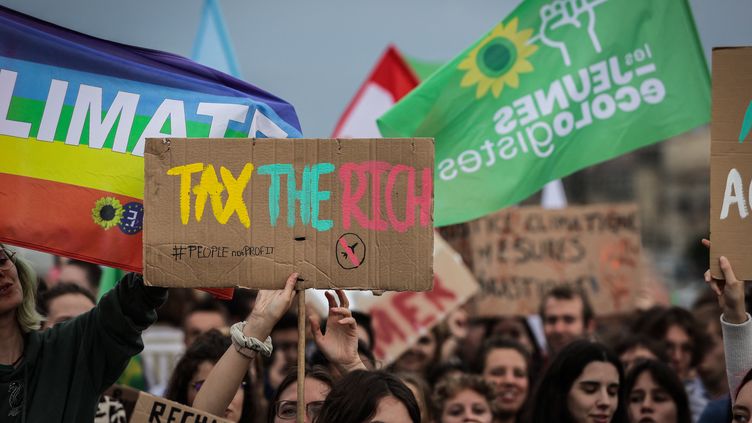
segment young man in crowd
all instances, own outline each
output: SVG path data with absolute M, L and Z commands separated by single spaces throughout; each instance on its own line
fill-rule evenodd
M 72 283 L 80 286 L 90 291 L 95 297 L 98 295 L 100 282 L 102 271 L 100 266 L 95 264 L 74 259 L 70 259 L 60 266 L 60 273 L 57 282 L 50 287 L 60 283 Z
M 65 321 L 69 320 L 90 310 L 95 307 L 96 301 L 92 293 L 88 290 L 76 284 L 70 283 L 59 283 L 52 288 L 44 292 L 40 297 L 38 301 L 38 308 L 41 314 L 46 317 L 42 324 L 42 329 L 47 329 Z
M 553 357 L 556 353 L 575 340 L 588 338 L 594 333 L 595 325 L 593 310 L 584 292 L 565 286 L 552 288 L 543 298 L 540 305 L 540 314 L 543 324 L 544 332 L 548 348 L 549 357 Z
M 721 398 L 728 394 L 728 382 L 726 371 L 725 355 L 723 345 L 722 330 L 720 320 L 716 317 L 721 314 L 721 309 L 714 298 L 710 297 L 703 295 L 696 302 L 693 308 L 692 313 L 704 332 L 707 344 L 705 355 L 697 367 L 697 371 L 710 399 Z M 712 290 L 707 292 L 713 294 Z
M 694 422 L 696 421 L 708 403 L 709 399 L 705 388 L 697 372 L 697 367 L 702 361 L 709 344 L 701 327 L 690 312 L 680 307 L 673 306 L 664 310 L 653 319 L 646 329 L 646 333 L 654 339 L 659 339 L 664 343 L 669 360 L 669 364 L 684 384 L 688 396 Z
M 216 329 L 220 331 L 226 330 L 229 326 L 228 317 L 228 312 L 225 306 L 218 301 L 213 299 L 208 299 L 195 305 L 185 317 L 182 324 L 186 349 L 191 345 L 198 336 L 212 329 Z
M 274 346 L 274 352 L 280 354 L 279 358 L 283 359 L 282 367 L 284 372 L 297 365 L 297 351 L 298 329 L 298 319 L 296 314 L 289 312 L 282 317 L 274 327 L 271 333 L 272 342 Z

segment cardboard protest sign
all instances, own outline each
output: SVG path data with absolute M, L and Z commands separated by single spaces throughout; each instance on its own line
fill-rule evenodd
M 421 291 L 431 288 L 433 272 L 433 141 L 429 139 L 247 139 L 243 140 L 191 139 L 149 139 L 145 151 L 145 187 L 144 272 L 147 283 L 161 286 L 281 288 L 290 272 L 299 272 L 304 288 L 376 289 Z
M 103 394 L 122 403 L 126 416 L 126 420 L 130 421 L 133 412 L 142 392 L 142 391 L 128 386 L 116 384 L 107 389 Z
M 473 270 L 473 260 L 472 249 L 470 243 L 470 238 L 469 225 L 466 223 L 461 223 L 437 228 L 437 234 L 441 236 L 462 258 L 466 266 Z
M 190 423 L 231 423 L 231 421 L 185 405 L 159 397 L 154 396 L 145 392 L 140 392 L 139 397 L 129 421 L 131 423 L 169 423 L 173 422 Z
M 535 207 L 511 208 L 469 223 L 475 276 L 480 284 L 481 292 L 474 304 L 478 316 L 521 315 L 537 313 L 540 301 L 545 292 L 558 285 L 570 285 L 585 291 L 598 315 L 626 311 L 632 308 L 635 296 L 641 286 L 640 231 L 636 205 L 594 205 L 551 210 Z
M 711 201 L 710 226 L 712 246 L 710 253 L 710 270 L 714 277 L 723 278 L 718 258 L 725 255 L 733 266 L 736 277 L 742 280 L 752 280 L 752 218 L 749 213 L 752 206 L 752 142 L 749 135 L 752 128 L 752 47 L 713 49 L 712 92 L 711 157 L 710 196 Z
M 435 270 L 433 290 L 424 292 L 390 292 L 374 298 L 363 306 L 364 311 L 370 314 L 375 334 L 374 355 L 384 364 L 389 364 L 414 344 L 420 337 L 439 323 L 450 313 L 463 304 L 479 290 L 479 286 L 469 269 L 464 265 L 460 256 L 437 234 L 434 239 L 434 254 Z

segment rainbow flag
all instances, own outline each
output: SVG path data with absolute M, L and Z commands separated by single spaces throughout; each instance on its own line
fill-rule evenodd
M 150 137 L 301 137 L 300 125 L 292 105 L 246 82 L 172 54 L 114 43 L 85 35 L 0 7 L 0 241 L 132 271 L 140 271 L 142 267 L 143 177 L 143 157 L 144 139 Z

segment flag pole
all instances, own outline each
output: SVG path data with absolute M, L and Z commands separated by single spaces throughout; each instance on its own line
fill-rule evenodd
M 304 423 L 306 410 L 304 398 L 305 360 L 305 331 L 306 325 L 305 318 L 306 314 L 305 305 L 305 288 L 299 287 L 295 289 L 298 291 L 298 334 L 297 357 L 297 417 L 296 419 L 297 423 Z

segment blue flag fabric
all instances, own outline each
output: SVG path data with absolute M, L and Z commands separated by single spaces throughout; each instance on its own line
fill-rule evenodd
M 193 60 L 202 64 L 239 78 L 241 77 L 240 71 L 233 50 L 230 36 L 221 13 L 220 7 L 217 0 L 205 0 L 201 20 L 193 48 L 192 57 Z
M 60 27 L 0 6 L 0 217 L 0 241 L 122 269 L 140 271 L 142 267 L 143 191 L 143 143 L 147 137 L 263 137 L 292 138 L 301 136 L 300 124 L 292 105 L 270 93 L 234 77 L 173 54 L 106 41 Z

